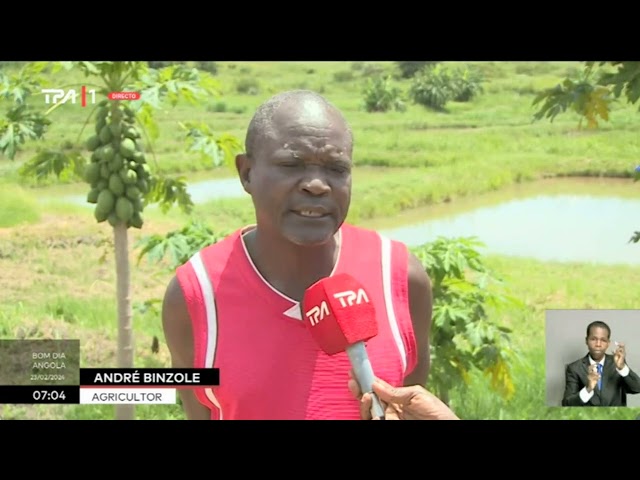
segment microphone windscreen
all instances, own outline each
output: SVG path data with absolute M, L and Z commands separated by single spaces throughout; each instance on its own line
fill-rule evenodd
M 360 341 L 366 341 L 378 335 L 378 327 L 374 306 L 363 285 L 350 275 L 346 274 L 338 274 L 333 276 L 321 279 L 306 290 L 302 303 L 303 314 L 305 323 L 312 336 L 324 352 L 330 355 L 345 351 L 348 346 Z

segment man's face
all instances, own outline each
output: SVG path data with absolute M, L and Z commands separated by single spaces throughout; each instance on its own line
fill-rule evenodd
M 596 361 L 601 360 L 609 346 L 609 335 L 607 329 L 600 327 L 592 327 L 586 339 L 586 344 L 587 344 L 590 356 Z
M 280 235 L 295 244 L 309 246 L 318 245 L 329 241 L 344 221 L 350 204 L 351 190 L 351 138 L 339 116 L 312 102 L 301 105 L 283 105 L 274 120 L 276 132 L 274 138 L 261 141 L 256 148 L 246 176 L 243 180 L 245 190 L 252 195 L 259 226 Z

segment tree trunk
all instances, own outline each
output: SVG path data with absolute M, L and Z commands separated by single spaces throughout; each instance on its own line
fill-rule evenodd
M 114 227 L 114 238 L 117 291 L 118 337 L 117 368 L 134 368 L 134 353 L 130 288 L 130 275 L 128 230 L 125 224 L 121 223 Z M 135 405 L 116 405 L 116 420 L 135 420 Z

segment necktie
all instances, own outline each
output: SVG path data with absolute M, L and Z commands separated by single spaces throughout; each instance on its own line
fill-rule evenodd
M 598 381 L 597 386 L 598 390 L 601 390 L 602 388 L 602 364 L 598 363 L 597 365 L 597 369 L 599 376 L 600 374 L 600 378 Z

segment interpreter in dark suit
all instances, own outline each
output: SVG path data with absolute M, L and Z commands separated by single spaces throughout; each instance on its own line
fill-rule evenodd
M 627 405 L 627 394 L 640 394 L 640 377 L 625 363 L 625 347 L 623 343 L 615 342 L 615 350 L 613 354 L 606 353 L 610 343 L 611 331 L 609 326 L 603 322 L 598 321 L 590 323 L 587 329 L 586 343 L 588 350 L 588 355 L 567 365 L 565 374 L 566 382 L 562 406 L 591 406 L 618 407 Z

